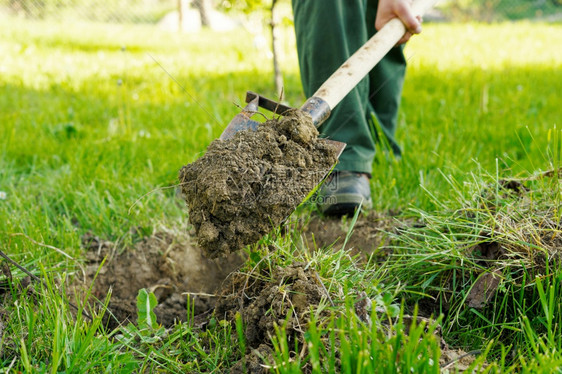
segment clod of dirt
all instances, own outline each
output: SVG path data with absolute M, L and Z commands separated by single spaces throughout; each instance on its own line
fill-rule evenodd
M 234 321 L 239 311 L 246 328 L 245 334 L 247 346 L 252 349 L 256 349 L 263 344 L 270 345 L 270 335 L 274 334 L 274 325 L 286 325 L 287 336 L 292 339 L 299 339 L 302 347 L 302 335 L 306 330 L 309 319 L 310 308 L 318 306 L 322 299 L 328 297 L 315 272 L 302 263 L 296 263 L 284 268 L 278 267 L 268 280 L 261 275 L 255 278 L 248 274 L 236 273 L 231 276 L 229 282 L 222 290 L 223 297 L 218 301 L 215 310 L 215 314 L 217 318 Z M 294 346 L 290 339 L 290 346 Z
M 476 359 L 476 356 L 480 353 L 479 351 L 473 352 L 467 352 L 460 349 L 454 349 L 446 346 L 441 348 L 441 354 L 439 362 L 440 364 L 440 372 L 444 374 L 453 373 L 462 373 L 467 371 Z M 480 366 L 480 371 L 484 371 L 487 365 L 486 362 Z M 479 372 L 477 370 L 472 370 L 471 373 Z
M 189 210 L 189 218 L 196 231 L 199 245 L 205 250 L 208 257 L 213 258 L 242 248 L 257 241 L 288 217 L 294 209 L 321 180 L 337 160 L 337 149 L 330 143 L 317 138 L 318 132 L 312 123 L 310 117 L 296 110 L 287 113 L 279 120 L 270 120 L 260 125 L 256 131 L 241 131 L 229 140 L 215 140 L 209 146 L 205 155 L 196 161 L 181 168 L 179 177 Z
M 245 329 L 245 336 L 247 352 L 243 360 L 234 365 L 231 372 L 259 374 L 270 372 L 263 367 L 263 358 L 272 363 L 272 347 L 270 337 L 275 335 L 275 325 L 285 326 L 289 346 L 293 347 L 297 339 L 301 348 L 305 344 L 304 335 L 310 320 L 309 315 L 311 309 L 316 310 L 322 299 L 329 297 L 314 270 L 301 263 L 295 263 L 283 268 L 279 267 L 270 275 L 262 272 L 258 275 L 254 274 L 233 273 L 228 282 L 224 286 L 214 312 L 216 318 L 236 322 L 236 313 L 240 313 Z M 326 316 L 328 312 L 324 311 L 321 315 Z
M 484 307 L 492 298 L 495 294 L 498 287 L 500 283 L 501 275 L 502 275 L 500 270 L 495 270 L 495 271 L 487 273 L 482 274 L 475 283 L 468 294 L 466 299 L 468 306 L 473 308 L 480 309 Z
M 171 326 L 176 321 L 185 321 L 187 314 L 187 293 L 191 293 L 191 298 L 196 314 L 202 313 L 214 307 L 215 299 L 214 294 L 228 275 L 240 266 L 243 261 L 242 256 L 234 254 L 219 260 L 210 260 L 201 255 L 200 250 L 192 245 L 188 236 L 161 232 L 143 239 L 133 248 L 127 249 L 120 254 L 115 254 L 113 243 L 101 240 L 91 235 L 86 235 L 83 239 L 83 245 L 87 251 L 86 285 L 89 286 L 104 257 L 110 256 L 100 271 L 94 283 L 92 294 L 102 301 L 111 288 L 112 292 L 109 309 L 115 318 L 108 318 L 109 327 L 113 328 L 126 321 L 136 322 L 136 299 L 139 289 L 146 288 L 153 292 L 159 301 L 155 311 L 158 322 L 166 326 Z

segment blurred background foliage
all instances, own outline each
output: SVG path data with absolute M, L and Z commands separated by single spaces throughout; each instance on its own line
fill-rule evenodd
M 199 13 L 199 22 L 208 27 L 212 22 L 212 13 L 219 12 L 239 13 L 248 14 L 254 12 L 267 12 L 278 3 L 284 3 L 289 7 L 290 0 L 116 0 L 97 0 L 93 1 L 83 0 L 0 0 L 0 16 L 23 17 L 37 19 L 44 19 L 48 18 L 85 20 L 106 22 L 159 23 L 172 13 L 177 17 L 190 18 L 185 15 L 191 12 Z M 488 22 L 534 18 L 547 18 L 555 21 L 561 18 L 562 8 L 562 0 L 442 0 L 439 4 L 437 10 L 434 15 L 441 20 L 456 21 L 481 21 Z

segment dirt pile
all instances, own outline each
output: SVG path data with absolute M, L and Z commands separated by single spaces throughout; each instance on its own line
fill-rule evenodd
M 155 293 L 158 303 L 155 312 L 159 322 L 166 326 L 172 326 L 175 320 L 185 321 L 187 313 L 187 297 L 186 292 L 190 293 L 196 314 L 202 313 L 214 307 L 216 297 L 212 296 L 220 287 L 225 278 L 242 264 L 243 258 L 239 255 L 234 254 L 218 260 L 211 260 L 204 257 L 197 248 L 192 245 L 189 237 L 162 232 L 143 239 L 134 247 L 116 255 L 114 243 L 102 240 L 92 235 L 84 235 L 83 246 L 86 250 L 85 286 L 90 285 L 104 257 L 108 255 L 108 260 L 102 267 L 93 287 L 93 296 L 103 300 L 111 288 L 112 292 L 109 310 L 116 317 L 108 319 L 109 326 L 114 327 L 128 320 L 136 323 L 136 299 L 139 289 L 146 288 Z
M 270 338 L 275 332 L 275 324 L 286 327 L 289 346 L 294 346 L 295 339 L 299 341 L 299 347 L 304 345 L 304 334 L 307 328 L 311 308 L 316 310 L 322 299 L 330 299 L 315 271 L 302 263 L 296 263 L 284 268 L 278 267 L 271 275 L 261 274 L 257 275 L 238 273 L 232 275 L 222 290 L 222 297 L 217 303 L 214 314 L 217 318 L 235 322 L 239 312 L 245 327 L 245 336 L 248 353 L 245 358 L 246 371 L 253 373 L 268 372 L 263 369 L 263 360 L 257 355 L 256 351 L 263 357 L 269 357 L 272 351 Z M 233 372 L 242 372 L 242 361 L 233 367 Z
M 275 335 L 275 326 L 284 326 L 289 347 L 294 347 L 298 342 L 298 347 L 302 347 L 303 351 L 293 353 L 303 355 L 307 345 L 304 337 L 310 323 L 310 313 L 317 313 L 320 304 L 324 302 L 330 305 L 331 299 L 315 270 L 303 263 L 295 263 L 284 268 L 278 267 L 270 274 L 265 269 L 257 274 L 234 273 L 226 281 L 221 292 L 221 297 L 217 302 L 214 314 L 217 319 L 230 321 L 234 327 L 238 312 L 243 322 L 246 347 L 246 356 L 231 368 L 231 373 L 247 373 L 258 374 L 270 372 L 265 364 L 273 364 L 273 347 L 270 338 Z M 441 354 L 439 365 L 446 372 L 465 369 L 472 363 L 479 352 L 467 353 L 463 350 L 451 348 L 444 341 L 440 326 L 433 332 L 440 342 Z M 370 327 L 371 324 L 371 311 L 373 304 L 365 292 L 360 292 L 354 309 L 358 318 Z M 403 322 L 408 330 L 414 317 L 403 315 Z M 424 322 L 428 326 L 435 322 L 427 318 L 416 317 L 417 324 Z M 386 324 L 387 320 L 384 317 L 385 335 L 392 334 L 391 326 Z M 328 318 L 330 313 L 329 308 L 323 310 L 317 317 Z M 303 372 L 312 372 L 311 367 L 307 364 L 301 368 Z M 386 311 L 374 309 L 383 316 L 386 316 Z M 329 347 L 330 343 L 326 340 L 324 344 Z M 336 362 L 340 358 L 336 352 Z
M 262 344 L 270 342 L 269 335 L 274 332 L 274 323 L 283 326 L 287 320 L 287 336 L 299 336 L 305 332 L 309 317 L 310 308 L 318 305 L 323 298 L 328 298 L 327 293 L 323 287 L 314 270 L 301 263 L 295 263 L 285 268 L 278 267 L 273 273 L 269 279 L 262 279 L 263 275 L 258 276 L 249 274 L 237 273 L 230 277 L 229 283 L 222 289 L 222 297 L 217 303 L 215 310 L 216 318 L 235 321 L 235 314 L 239 311 L 246 328 L 246 343 L 251 348 L 257 348 Z M 290 311 L 294 308 L 294 313 Z
M 189 210 L 189 219 L 195 228 L 199 244 L 210 258 L 233 252 L 257 241 L 288 217 L 294 209 L 321 180 L 337 160 L 337 149 L 332 144 L 317 138 L 318 133 L 309 117 L 298 111 L 291 111 L 279 120 L 270 120 L 260 125 L 256 131 L 241 131 L 229 140 L 215 140 L 209 146 L 205 155 L 196 161 L 182 168 L 179 177 Z

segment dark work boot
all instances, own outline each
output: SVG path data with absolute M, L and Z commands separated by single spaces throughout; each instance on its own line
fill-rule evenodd
M 371 209 L 372 203 L 369 179 L 368 174 L 346 171 L 335 171 L 324 182 L 320 188 L 317 199 L 318 206 L 322 213 L 329 216 L 336 216 L 353 215 L 360 206 L 364 209 Z

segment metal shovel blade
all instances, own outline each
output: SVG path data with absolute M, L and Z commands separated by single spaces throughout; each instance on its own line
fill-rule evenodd
M 258 104 L 259 100 L 257 97 L 249 101 L 242 111 L 233 118 L 229 124 L 222 133 L 220 137 L 221 140 L 226 140 L 231 138 L 238 132 L 250 129 L 256 132 L 259 122 L 252 120 L 251 118 L 258 110 Z
M 251 91 L 248 91 L 246 97 L 246 102 L 247 104 L 240 113 L 236 115 L 222 133 L 220 139 L 224 140 L 232 138 L 237 132 L 247 130 L 256 131 L 259 124 L 259 122 L 252 120 L 251 117 L 258 112 L 259 107 L 269 110 L 274 113 L 282 115 L 288 111 L 294 109 L 269 99 Z M 319 141 L 325 142 L 331 144 L 337 151 L 337 157 L 339 158 L 346 145 L 345 143 L 328 139 L 319 139 Z

